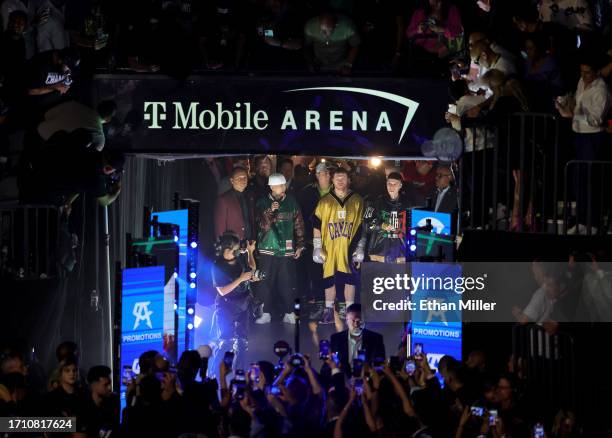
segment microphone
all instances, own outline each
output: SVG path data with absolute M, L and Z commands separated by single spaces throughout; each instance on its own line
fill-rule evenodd
M 209 359 L 212 355 L 212 350 L 209 345 L 203 344 L 205 345 L 201 345 L 197 348 L 197 352 L 199 353 L 201 360 L 200 375 L 203 382 L 206 377 L 208 366 Z

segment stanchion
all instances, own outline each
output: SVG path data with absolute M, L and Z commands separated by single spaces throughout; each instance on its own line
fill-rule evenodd
M 107 358 L 106 362 L 111 369 L 111 376 L 114 376 L 113 344 L 113 322 L 112 318 L 111 283 L 110 254 L 110 239 L 108 213 L 108 206 L 103 206 L 104 245 L 104 250 L 105 254 L 104 258 L 106 279 L 105 289 L 105 306 L 106 308 L 108 341 L 107 346 Z
M 294 339 L 294 350 L 296 353 L 300 352 L 300 302 L 299 298 L 294 301 L 295 326 Z

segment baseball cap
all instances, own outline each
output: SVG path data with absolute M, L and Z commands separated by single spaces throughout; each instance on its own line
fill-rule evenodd
M 274 173 L 269 176 L 268 185 L 270 186 L 286 184 L 286 180 L 284 176 L 285 175 L 283 175 L 279 173 Z
M 324 172 L 329 170 L 326 163 L 322 162 L 318 164 L 317 165 L 315 169 L 316 173 Z

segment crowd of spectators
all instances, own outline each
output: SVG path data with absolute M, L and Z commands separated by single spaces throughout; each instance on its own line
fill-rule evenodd
M 57 349 L 57 368 L 47 377 L 34 358 L 27 359 L 16 349 L 4 347 L 0 359 L 0 413 L 2 417 L 39 415 L 61 417 L 76 417 L 76 437 L 150 436 L 253 437 L 420 437 L 530 437 L 537 436 L 564 437 L 582 436 L 583 427 L 572 410 L 565 409 L 555 410 L 538 403 L 538 394 L 525 385 L 525 376 L 511 359 L 506 367 L 497 368 L 490 363 L 485 352 L 478 350 L 470 352 L 463 363 L 449 356 L 440 357 L 435 370 L 425 350 L 406 356 L 405 337 L 390 357 L 377 357 L 385 353 L 375 350 L 352 362 L 340 359 L 331 353 L 315 358 L 298 354 L 288 354 L 276 364 L 266 361 L 253 362 L 247 369 L 238 369 L 229 361 L 222 361 L 217 369 L 210 367 L 204 349 L 184 351 L 175 366 L 157 351 L 146 351 L 138 360 L 138 373 L 122 376 L 126 394 L 121 417 L 119 396 L 111 391 L 110 369 L 105 366 L 94 366 L 85 373 L 80 369 L 75 343 L 65 341 Z M 349 310 L 346 315 L 359 320 L 361 314 Z
M 114 106 L 109 102 L 95 110 L 75 102 L 87 101 L 89 83 L 95 71 L 157 72 L 183 78 L 194 71 L 262 71 L 280 74 L 297 73 L 416 76 L 447 78 L 450 84 L 448 122 L 465 134 L 467 151 L 485 147 L 481 128 L 470 128 L 476 123 L 499 123 L 513 113 L 525 111 L 546 112 L 572 119 L 575 148 L 568 159 L 609 160 L 607 147 L 610 95 L 608 86 L 612 64 L 610 56 L 610 6 L 604 1 L 523 0 L 510 4 L 492 0 L 474 2 L 441 0 L 424 0 L 420 2 L 247 0 L 206 2 L 146 0 L 124 4 L 108 1 L 3 0 L 0 4 L 2 22 L 0 84 L 0 173 L 26 172 L 38 148 L 54 143 L 52 134 L 82 128 L 94 138 L 80 137 L 80 150 L 92 144 L 99 153 L 104 146 L 104 123 L 113 118 Z M 18 158 L 9 145 L 17 143 L 31 153 Z M 19 141 L 14 139 L 16 132 L 36 131 Z M 108 183 L 104 194 L 118 194 L 116 185 Z M 580 202 L 587 198 L 584 190 L 577 190 L 574 197 Z M 577 174 L 576 179 L 585 180 L 587 176 Z

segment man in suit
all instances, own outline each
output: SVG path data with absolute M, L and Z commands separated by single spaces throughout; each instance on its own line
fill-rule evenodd
M 220 196 L 217 200 L 214 211 L 215 235 L 220 236 L 227 231 L 232 231 L 236 233 L 240 239 L 253 239 L 255 235 L 254 214 L 254 208 L 253 201 L 247 189 L 248 181 L 247 171 L 239 167 L 235 167 L 230 177 L 230 181 L 232 188 Z
M 357 358 L 359 350 L 365 350 L 365 356 L 366 362 L 371 362 L 376 358 L 385 358 L 385 348 L 382 335 L 364 328 L 365 324 L 361 317 L 361 304 L 354 303 L 346 308 L 346 322 L 349 329 L 333 334 L 331 337 L 330 343 L 331 351 L 337 354 L 338 360 L 342 369 L 345 373 L 350 375 L 352 367 L 353 360 Z
M 436 177 L 436 188 L 431 197 L 431 210 L 443 213 L 454 213 L 458 207 L 457 192 L 453 182 L 453 177 L 451 169 L 448 165 L 439 165 L 436 170 L 435 179 Z

